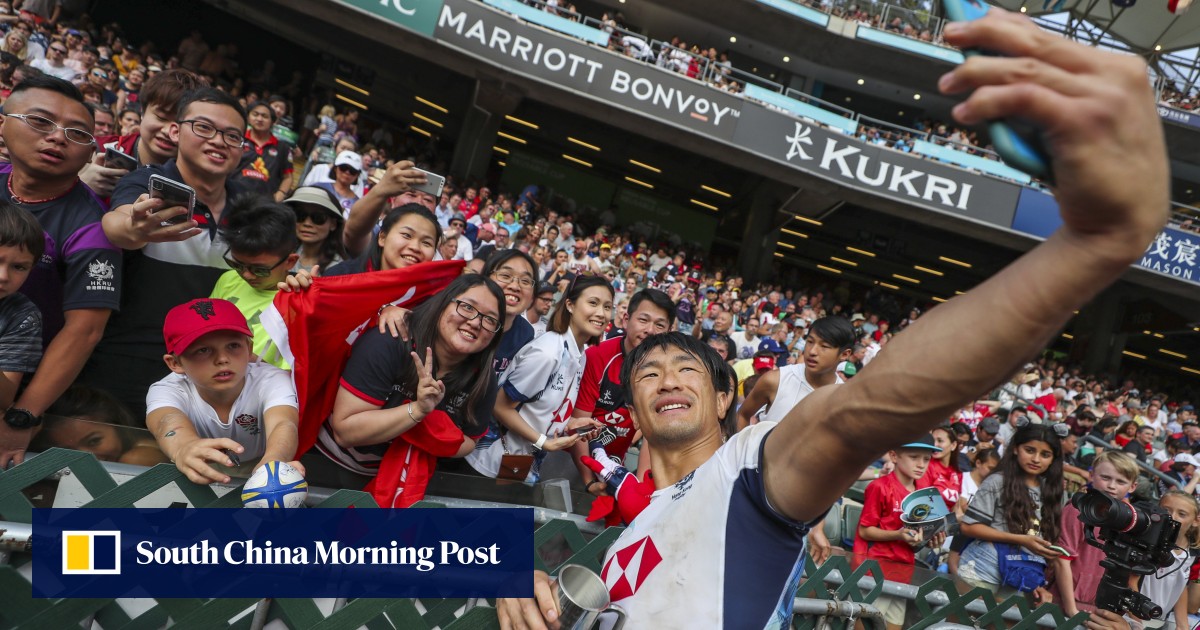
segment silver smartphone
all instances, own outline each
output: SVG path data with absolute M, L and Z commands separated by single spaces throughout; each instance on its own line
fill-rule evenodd
M 412 189 L 430 194 L 436 199 L 440 199 L 441 194 L 445 184 L 445 177 L 422 169 L 417 168 L 416 170 L 426 175 L 427 180 L 425 184 L 414 185 Z
M 174 217 L 163 222 L 164 225 L 172 225 L 182 223 L 191 219 L 194 213 L 195 201 L 195 192 L 193 188 L 184 184 L 159 175 L 155 174 L 150 176 L 149 185 L 149 194 L 151 198 L 165 200 L 164 208 L 182 206 L 188 211 L 184 214 Z

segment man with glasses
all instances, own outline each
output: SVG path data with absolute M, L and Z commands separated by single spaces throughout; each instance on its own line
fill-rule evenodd
M 74 81 L 79 74 L 76 70 L 65 63 L 68 52 L 65 44 L 57 40 L 52 40 L 49 45 L 44 58 L 34 60 L 30 65 L 46 74 L 68 81 Z
M 112 312 L 120 307 L 122 284 L 122 254 L 105 237 L 100 225 L 104 210 L 76 175 L 94 151 L 93 119 L 77 88 L 55 77 L 31 77 L 16 87 L 4 105 L 5 116 L 0 129 L 7 145 L 12 167 L 11 173 L 0 174 L 0 201 L 31 211 L 46 234 L 47 248 L 21 289 L 42 312 L 44 355 L 35 375 L 0 424 L 0 470 L 20 461 L 43 412 L 72 384 L 103 332 Z
M 239 165 L 247 116 L 235 98 L 214 88 L 201 88 L 187 93 L 178 106 L 180 120 L 167 126 L 168 137 L 179 149 L 177 158 L 135 170 L 119 182 L 112 196 L 112 210 L 104 218 L 104 231 L 115 244 L 132 252 L 126 259 L 127 281 L 121 315 L 112 320 L 83 376 L 85 382 L 104 388 L 132 409 L 143 408 L 147 387 L 162 377 L 161 350 L 161 325 L 168 311 L 175 305 L 210 296 L 219 277 L 230 268 L 224 258 L 228 247 L 217 231 L 224 221 L 226 204 L 242 192 L 241 186 L 230 177 Z M 196 196 L 194 212 L 189 219 L 185 207 L 166 207 L 163 201 L 147 196 L 149 179 L 154 174 L 192 187 Z M 177 218 L 187 219 L 177 223 L 168 222 Z
M 547 318 L 554 304 L 555 286 L 547 282 L 542 282 L 538 285 L 534 301 L 528 310 L 524 313 L 524 318 L 534 327 L 535 337 L 545 332 L 548 322 Z

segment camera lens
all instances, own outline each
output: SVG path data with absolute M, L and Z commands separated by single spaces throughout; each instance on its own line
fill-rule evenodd
M 1088 525 L 1136 535 L 1145 530 L 1150 524 L 1148 518 L 1138 518 L 1138 511 L 1129 504 L 1112 498 L 1093 490 L 1084 494 L 1076 495 L 1073 500 L 1074 505 L 1080 512 L 1081 519 Z

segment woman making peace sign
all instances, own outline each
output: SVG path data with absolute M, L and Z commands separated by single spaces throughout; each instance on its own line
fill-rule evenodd
M 462 275 L 411 313 L 411 342 L 371 329 L 359 336 L 343 374 L 331 417 L 321 429 L 317 445 L 321 452 L 345 469 L 366 478 L 376 476 L 368 487 L 382 507 L 406 507 L 422 498 L 438 457 L 463 457 L 475 447 L 474 439 L 485 432 L 496 396 L 496 378 L 492 368 L 493 354 L 500 340 L 506 310 L 503 294 L 495 283 L 480 275 Z

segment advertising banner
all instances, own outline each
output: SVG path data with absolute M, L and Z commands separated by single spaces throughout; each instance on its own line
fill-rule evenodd
M 1137 264 L 1141 267 L 1194 283 L 1200 282 L 1200 266 L 1197 262 L 1197 254 L 1200 249 L 1200 234 L 1188 232 L 1173 228 L 1165 228 L 1153 241 Z
M 584 93 L 605 102 L 625 107 L 708 136 L 732 140 L 742 100 L 695 80 L 608 51 L 514 19 L 471 0 L 446 0 L 439 15 L 434 33 L 436 40 L 481 57 L 516 72 L 541 78 L 562 87 Z
M 1200 128 L 1200 115 L 1160 104 L 1157 108 L 1159 114 L 1162 119 L 1197 128 Z
M 443 4 L 443 0 L 337 0 L 344 4 L 372 14 L 398 25 L 429 37 L 433 35 L 435 22 Z
M 1011 226 L 1020 186 L 984 177 L 884 147 L 862 142 L 851 136 L 786 117 L 756 104 L 745 103 L 733 142 L 743 148 L 808 172 L 821 175 L 847 186 L 899 199 L 905 203 L 971 218 L 1006 228 Z
M 339 597 L 531 597 L 534 523 L 531 509 L 126 509 L 35 509 L 33 520 L 33 597 L 42 598 L 184 597 L 188 598 Z

